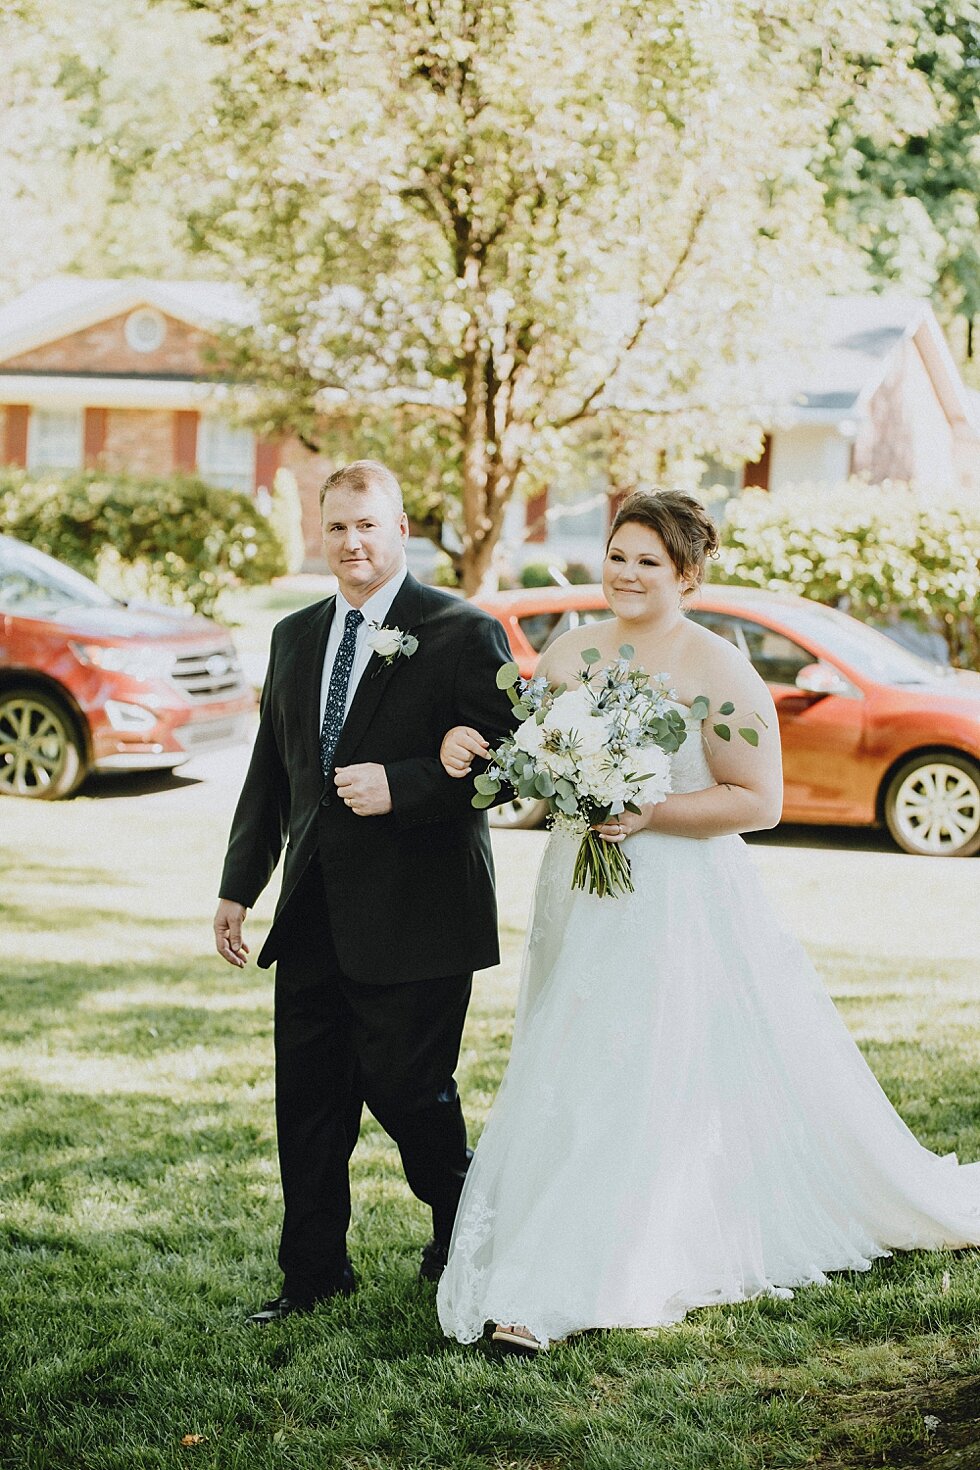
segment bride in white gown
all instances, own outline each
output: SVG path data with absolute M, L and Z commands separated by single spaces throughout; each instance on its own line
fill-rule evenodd
M 760 746 L 706 735 L 689 714 L 687 738 L 672 760 L 672 793 L 665 802 L 609 821 L 601 835 L 627 844 L 636 892 L 614 899 L 571 890 L 577 838 L 551 834 L 537 881 L 509 1065 L 466 1181 L 437 1302 L 446 1335 L 472 1343 L 492 1321 L 496 1339 L 534 1350 L 584 1328 L 651 1327 L 676 1322 L 690 1309 L 826 1281 L 826 1272 L 865 1269 L 892 1250 L 980 1245 L 980 1164 L 964 1166 L 923 1149 L 895 1112 L 855 1045 L 801 946 L 779 926 L 738 833 L 775 825 L 782 800 L 778 727 L 769 692 L 744 657 L 727 642 L 683 617 L 683 602 L 716 544 L 715 528 L 694 499 L 667 492 L 631 497 L 616 519 L 604 563 L 604 587 L 614 618 L 559 638 L 538 669 L 554 682 L 574 679 L 583 649 L 593 643 L 607 663 L 626 642 L 647 671 L 668 670 L 681 710 L 706 693 L 715 712 L 727 698 L 737 705 L 732 728 L 760 715 Z M 456 729 L 445 738 L 442 761 L 459 777 L 487 747 L 476 731 Z

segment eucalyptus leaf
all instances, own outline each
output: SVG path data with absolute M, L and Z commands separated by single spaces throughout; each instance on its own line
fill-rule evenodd
M 710 703 L 707 696 L 702 694 L 697 696 L 693 701 L 691 707 L 691 714 L 694 719 L 701 720 L 705 719 L 709 713 Z
M 622 658 L 629 660 L 633 658 L 635 653 L 634 647 L 628 644 L 620 645 L 619 653 Z
M 747 743 L 756 748 L 759 743 L 759 737 L 758 733 L 754 728 L 748 727 L 740 727 L 738 733 Z
M 582 660 L 588 668 L 593 664 L 600 661 L 601 657 L 600 651 L 594 648 L 590 648 L 583 651 L 581 655 Z
M 729 726 L 724 724 L 715 724 L 713 727 L 714 732 L 723 740 L 727 742 L 731 740 L 731 731 Z
M 475 808 L 480 810 L 488 808 L 494 804 L 496 794 L 477 794 L 472 798 L 471 805 Z
M 727 701 L 720 706 L 719 713 L 724 716 L 729 716 L 734 712 L 735 706 L 731 701 Z
M 513 689 L 520 677 L 520 671 L 516 662 L 509 662 L 501 667 L 496 673 L 496 684 L 499 690 Z
M 538 795 L 545 798 L 552 797 L 555 793 L 555 784 L 549 772 L 543 771 L 537 775 L 535 782 L 535 787 Z
M 577 812 L 577 806 L 574 797 L 560 794 L 555 798 L 555 803 L 558 809 L 563 813 L 570 816 L 574 816 Z
M 497 780 L 486 774 L 479 774 L 474 781 L 474 785 L 477 792 L 484 795 L 494 795 L 499 791 L 501 783 Z
M 516 701 L 513 706 L 512 712 L 515 718 L 522 723 L 528 719 L 532 712 L 520 701 Z

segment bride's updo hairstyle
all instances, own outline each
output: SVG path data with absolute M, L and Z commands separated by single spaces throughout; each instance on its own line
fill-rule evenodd
M 634 523 L 650 528 L 658 534 L 673 564 L 680 576 L 691 583 L 692 590 L 702 582 L 707 558 L 717 554 L 719 543 L 717 529 L 701 503 L 694 497 L 679 491 L 664 490 L 655 492 L 637 491 L 629 495 L 616 514 L 606 546 L 606 553 L 618 529 L 625 524 Z

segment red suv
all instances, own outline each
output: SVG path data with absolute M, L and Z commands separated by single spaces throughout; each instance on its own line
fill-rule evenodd
M 19 541 L 0 534 L 0 793 L 52 800 L 72 793 L 89 772 L 176 767 L 199 753 L 239 741 L 246 736 L 255 699 L 242 674 L 233 643 L 225 630 L 202 617 L 190 617 L 161 608 L 128 606 L 107 595 L 90 580 Z

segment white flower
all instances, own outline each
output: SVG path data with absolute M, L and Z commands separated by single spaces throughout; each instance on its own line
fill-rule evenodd
M 394 657 L 399 652 L 403 636 L 402 630 L 371 625 L 367 637 L 367 642 L 372 651 L 381 657 L 388 658 Z
M 608 742 L 608 731 L 605 721 L 597 714 L 594 702 L 585 689 L 580 688 L 563 692 L 553 701 L 545 719 L 544 728 L 551 731 L 556 731 L 574 738 L 582 755 L 587 756 L 603 750 Z
M 404 632 L 395 626 L 390 628 L 371 623 L 368 628 L 367 643 L 372 652 L 381 659 L 384 665 L 391 665 L 396 658 L 411 658 L 418 649 L 418 640 L 413 634 Z
M 512 738 L 517 747 L 529 754 L 536 755 L 541 751 L 544 738 L 544 729 L 532 715 L 520 725 L 514 733 Z

